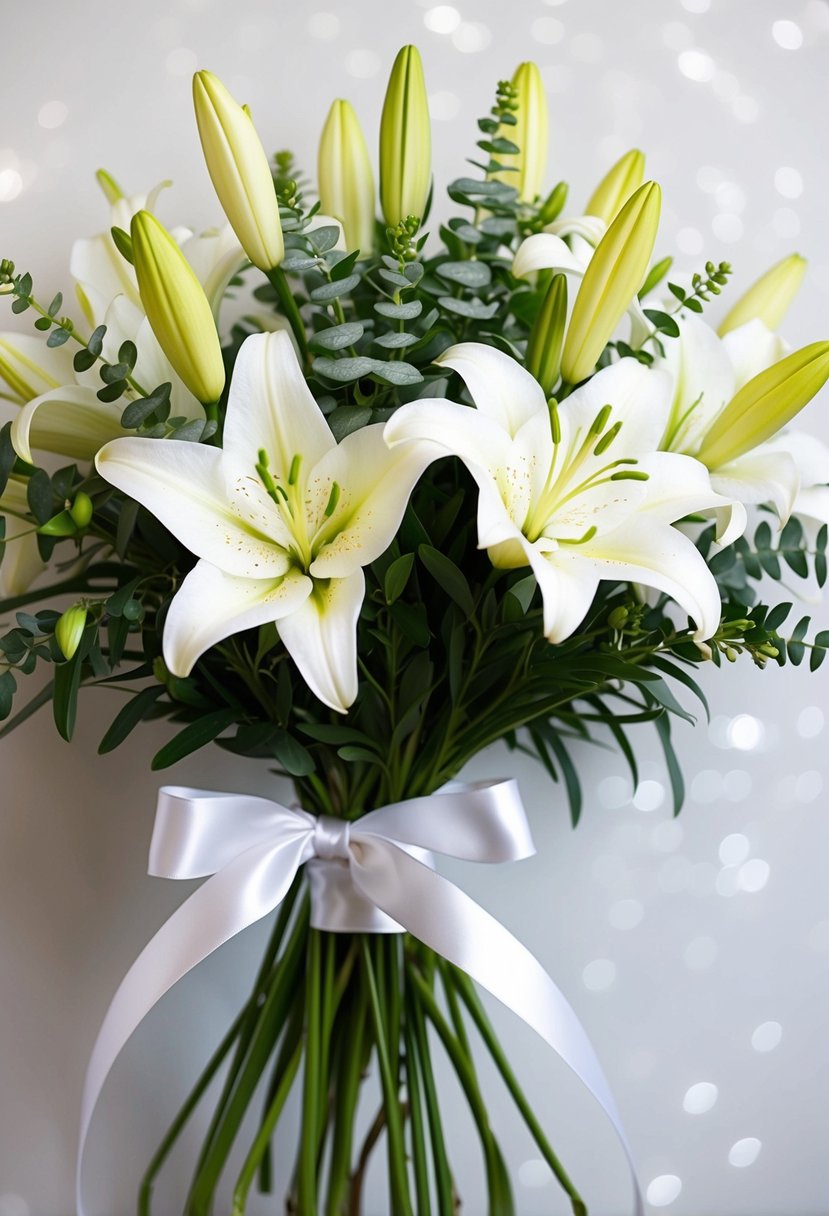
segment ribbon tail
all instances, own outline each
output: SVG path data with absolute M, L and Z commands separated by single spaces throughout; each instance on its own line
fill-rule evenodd
M 573 1008 L 532 953 L 492 916 L 465 893 L 389 841 L 360 836 L 360 859 L 351 854 L 351 871 L 356 885 L 378 906 L 414 936 L 468 974 L 532 1028 L 561 1057 L 599 1103 L 610 1120 L 627 1157 L 633 1179 L 636 1216 L 642 1216 L 644 1209 L 632 1154 L 614 1098 L 595 1051 Z
M 307 828 L 274 845 L 271 841 L 248 849 L 207 881 L 178 908 L 145 947 L 125 977 L 112 1000 L 96 1040 L 88 1066 L 82 1103 L 76 1186 L 77 1216 L 86 1216 L 83 1195 L 84 1150 L 92 1118 L 107 1076 L 130 1037 L 154 1006 L 180 979 L 227 941 L 274 910 L 284 898 L 304 858 L 308 836 Z

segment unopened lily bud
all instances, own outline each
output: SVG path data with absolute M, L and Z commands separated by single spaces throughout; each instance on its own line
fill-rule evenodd
M 113 242 L 116 248 L 123 258 L 132 265 L 134 261 L 131 236 L 125 230 L 117 226 L 113 226 L 110 230 Z
M 61 652 L 67 660 L 71 660 L 75 654 L 82 638 L 88 615 L 87 606 L 79 603 L 66 610 L 57 621 L 55 627 L 55 638 Z
M 550 224 L 558 218 L 566 202 L 568 191 L 568 184 L 562 181 L 557 183 L 539 208 L 538 219 L 542 224 Z
M 585 209 L 586 213 L 603 219 L 609 225 L 630 197 L 642 184 L 644 179 L 645 159 L 644 155 L 639 149 L 632 149 L 615 163 L 596 188 Z
M 91 521 L 93 514 L 93 504 L 91 498 L 85 492 L 80 491 L 76 496 L 69 512 L 74 522 L 79 529 L 86 528 Z
M 619 605 L 611 611 L 608 617 L 608 625 L 614 629 L 622 629 L 627 622 L 629 615 L 629 611 L 627 607 L 623 605 Z
M 654 181 L 642 185 L 625 204 L 602 237 L 584 273 L 567 331 L 562 358 L 562 376 L 571 384 L 579 383 L 592 373 L 601 354 L 641 286 L 646 274 L 657 233 L 661 204 L 661 190 Z
M 565 275 L 560 273 L 553 276 L 540 310 L 531 330 L 527 349 L 526 366 L 542 387 L 546 397 L 550 396 L 559 378 L 561 365 L 561 357 L 567 314 L 567 284 Z
M 736 303 L 719 326 L 718 333 L 723 336 L 742 325 L 756 319 L 763 321 L 769 330 L 777 330 L 800 287 L 807 268 L 807 261 L 799 254 L 792 254 L 774 265 L 762 275 Z
M 347 100 L 334 100 L 321 135 L 318 156 L 318 185 L 322 212 L 339 220 L 344 230 L 346 246 L 349 251 L 360 250 L 365 256 L 371 253 L 373 244 L 375 213 L 374 180 L 367 145 L 354 109 Z
M 160 346 L 185 385 L 201 403 L 209 404 L 219 400 L 225 382 L 225 372 L 219 339 L 210 305 L 199 281 L 174 239 L 154 216 L 146 211 L 140 211 L 132 218 L 131 235 L 135 270 L 142 304 Z
M 802 410 L 829 379 L 829 342 L 824 341 L 811 344 L 791 354 L 760 373 L 743 386 L 725 407 L 707 433 L 696 458 L 713 470 L 725 465 L 770 438 Z
M 549 125 L 548 105 L 539 69 L 534 62 L 528 61 L 520 64 L 513 75 L 512 84 L 516 91 L 517 108 L 515 112 L 516 124 L 501 127 L 498 134 L 518 147 L 518 153 L 496 153 L 495 158 L 507 171 L 493 174 L 494 178 L 516 188 L 520 201 L 531 202 L 538 197 L 543 187 L 547 160 Z
M 237 103 L 219 79 L 207 70 L 194 75 L 193 86 L 194 104 L 198 128 L 207 167 L 216 192 L 229 222 L 250 261 L 265 273 L 277 267 L 284 258 L 284 244 L 278 205 L 269 161 L 247 109 Z
M 395 227 L 409 216 L 423 219 L 431 185 L 431 128 L 425 82 L 420 54 L 414 46 L 408 45 L 400 50 L 393 65 L 385 97 L 380 126 L 380 195 L 382 212 L 388 227 Z

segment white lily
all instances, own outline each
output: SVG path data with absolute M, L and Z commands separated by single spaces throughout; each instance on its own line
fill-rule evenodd
M 29 512 L 25 482 L 11 477 L 0 499 L 0 517 L 4 517 L 6 522 L 6 542 L 0 569 L 0 596 L 12 597 L 23 594 L 35 580 L 46 568 L 38 549 L 34 522 L 23 517 Z
M 222 448 L 132 437 L 115 440 L 97 454 L 98 473 L 149 509 L 200 559 L 172 601 L 164 632 L 164 658 L 171 672 L 185 677 L 205 650 L 232 634 L 275 621 L 282 640 L 312 691 L 331 708 L 344 713 L 357 694 L 356 624 L 364 596 L 363 567 L 381 555 L 396 533 L 412 487 L 433 454 L 412 445 L 391 452 L 384 443 L 382 423 L 357 430 L 337 444 L 305 381 L 289 337 L 283 332 L 249 336 L 239 351 L 231 384 Z
M 479 546 L 488 550 L 494 565 L 507 567 L 530 566 L 541 588 L 544 605 L 544 632 L 551 642 L 560 642 L 578 629 L 602 579 L 625 580 L 650 586 L 671 595 L 694 620 L 698 639 L 712 636 L 720 621 L 720 599 L 716 583 L 694 544 L 671 524 L 693 512 L 726 508 L 729 503 L 711 489 L 706 468 L 691 458 L 657 451 L 670 401 L 670 378 L 628 358 L 600 371 L 559 405 L 548 406 L 540 386 L 520 364 L 493 347 L 468 342 L 448 349 L 438 361 L 462 376 L 477 408 L 442 401 L 421 401 L 402 406 L 386 425 L 386 441 L 394 447 L 425 443 L 461 457 L 479 486 L 478 524 Z

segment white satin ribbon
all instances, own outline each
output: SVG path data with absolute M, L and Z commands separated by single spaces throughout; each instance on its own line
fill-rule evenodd
M 476 862 L 493 863 L 521 860 L 536 852 L 515 780 L 507 780 L 460 787 L 382 807 L 351 822 L 307 813 L 260 797 L 167 786 L 160 791 L 148 873 L 177 880 L 207 877 L 207 881 L 179 907 L 147 945 L 121 983 L 106 1014 L 88 1066 L 82 1106 L 77 1176 L 77 1214 L 84 1216 L 83 1183 L 84 1151 L 89 1127 L 105 1080 L 128 1039 L 157 1002 L 186 974 L 228 940 L 273 911 L 285 897 L 300 867 L 308 863 L 313 927 L 331 932 L 408 932 L 473 978 L 527 1023 L 565 1061 L 602 1106 L 618 1134 L 632 1171 L 637 1216 L 644 1212 L 633 1159 L 615 1102 L 593 1047 L 571 1006 L 532 954 L 493 917 L 431 867 L 431 852 Z

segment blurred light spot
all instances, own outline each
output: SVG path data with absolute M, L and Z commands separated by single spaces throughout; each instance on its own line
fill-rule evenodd
M 683 1098 L 683 1108 L 686 1113 L 697 1115 L 708 1112 L 716 1104 L 718 1096 L 718 1087 L 710 1082 L 699 1082 L 689 1087 Z
M 730 721 L 727 730 L 728 746 L 740 750 L 753 750 L 761 745 L 764 735 L 763 723 L 754 716 L 747 714 L 739 714 Z
M 482 50 L 491 43 L 492 34 L 487 26 L 478 22 L 464 22 L 452 33 L 452 40 L 456 48 L 463 53 L 474 53 Z
M 795 795 L 798 801 L 806 803 L 816 800 L 822 792 L 823 786 L 823 780 L 819 771 L 813 770 L 808 770 L 799 775 L 796 782 Z
M 706 53 L 697 49 L 690 49 L 681 52 L 678 57 L 677 64 L 682 75 L 695 82 L 707 82 L 711 80 L 714 74 L 715 67 L 713 59 Z
M 723 181 L 716 188 L 714 192 L 716 204 L 722 212 L 740 214 L 746 207 L 746 194 L 735 182 Z
M 797 236 L 800 231 L 800 220 L 796 212 L 790 208 L 779 208 L 774 214 L 772 221 L 772 225 L 777 235 L 786 239 L 791 239 Z
M 9 202 L 16 198 L 21 192 L 23 188 L 23 180 L 22 175 L 15 169 L 10 168 L 0 171 L 0 202 Z
M 562 41 L 565 33 L 565 25 L 559 20 L 552 17 L 540 17 L 531 22 L 530 33 L 534 40 L 545 45 L 554 45 Z
M 610 907 L 608 917 L 610 925 L 617 930 L 626 931 L 632 930 L 641 923 L 644 913 L 644 908 L 639 901 L 632 899 L 624 899 L 618 901 Z
M 65 122 L 68 115 L 68 109 L 64 102 L 57 100 L 46 102 L 41 108 L 38 113 L 38 122 L 41 127 L 51 130 L 59 127 Z
M 772 24 L 772 36 L 774 40 L 782 49 L 795 50 L 801 48 L 803 41 L 803 34 L 801 28 L 794 22 L 790 20 L 778 20 Z
M 748 893 L 756 893 L 763 889 L 767 884 L 770 874 L 770 864 L 762 859 L 756 858 L 745 862 L 739 869 L 738 880 L 740 889 Z
M 177 76 L 188 76 L 194 73 L 198 67 L 198 58 L 195 52 L 188 48 L 180 47 L 172 50 L 166 55 L 165 65 L 169 74 Z
M 723 175 L 722 171 L 714 166 L 708 165 L 703 165 L 698 170 L 696 174 L 696 182 L 699 188 L 705 192 L 710 193 L 714 192 L 723 180 Z
M 712 230 L 718 240 L 729 243 L 736 242 L 742 238 L 744 229 L 743 221 L 737 214 L 723 213 L 715 216 L 712 221 Z
M 427 29 L 438 34 L 450 34 L 461 24 L 461 16 L 457 9 L 449 5 L 439 5 L 428 10 L 424 15 L 424 23 Z
M 311 15 L 308 21 L 308 31 L 312 37 L 325 41 L 330 41 L 336 39 L 340 33 L 341 25 L 340 18 L 335 14 L 324 10 Z
M 753 123 L 759 118 L 760 108 L 758 101 L 753 97 L 746 95 L 740 95 L 735 98 L 732 104 L 732 111 L 734 115 L 740 122 L 749 123 Z
M 666 792 L 663 783 L 653 780 L 645 780 L 640 782 L 636 789 L 633 799 L 633 804 L 637 810 L 648 813 L 656 810 L 663 804 Z
M 631 802 L 631 785 L 629 781 L 619 776 L 611 776 L 605 778 L 599 783 L 597 791 L 599 799 L 602 805 L 610 809 L 617 809 Z
M 648 1184 L 646 1195 L 648 1202 L 655 1207 L 667 1206 L 674 1202 L 681 1192 L 682 1188 L 682 1181 L 677 1175 L 668 1174 L 656 1177 Z
M 807 943 L 810 949 L 817 953 L 829 952 L 829 920 L 823 920 L 816 923 L 810 930 L 807 937 Z
M 701 770 L 692 780 L 690 790 L 692 799 L 700 804 L 711 803 L 721 797 L 722 787 L 722 776 L 717 770 Z
M 721 841 L 718 851 L 718 855 L 722 865 L 727 866 L 738 865 L 747 858 L 750 848 L 750 843 L 747 837 L 741 833 L 734 833 L 727 836 Z
M 595 63 L 600 62 L 604 54 L 604 45 L 601 39 L 595 34 L 591 32 L 583 32 L 572 38 L 569 45 L 569 49 L 573 58 L 580 62 L 589 63 Z
M 676 819 L 662 821 L 654 829 L 651 836 L 651 841 L 653 848 L 660 852 L 671 852 L 680 846 L 684 838 L 684 829 Z
M 551 7 L 558 7 L 567 2 L 564 0 L 543 0 L 544 3 Z
M 714 939 L 708 936 L 698 936 L 688 943 L 683 954 L 683 959 L 688 970 L 697 971 L 707 970 L 715 962 L 719 952 L 718 944 Z
M 762 1145 L 760 1140 L 754 1137 L 748 1137 L 738 1141 L 731 1147 L 728 1157 L 729 1163 L 733 1166 L 741 1168 L 752 1165 L 758 1158 Z
M 692 880 L 693 874 L 693 867 L 691 863 L 685 856 L 676 855 L 666 859 L 659 869 L 657 876 L 657 882 L 661 890 L 667 894 L 676 894 L 686 889 Z
M 448 91 L 438 91 L 429 95 L 429 109 L 432 119 L 438 121 L 448 121 L 454 119 L 460 111 L 460 98 L 455 94 Z
M 547 1163 L 541 1159 L 534 1158 L 524 1162 L 519 1166 L 518 1173 L 519 1183 L 527 1189 L 541 1189 L 548 1185 L 552 1178 L 552 1173 Z
M 717 876 L 715 886 L 716 893 L 722 897 L 729 898 L 735 896 L 740 889 L 739 878 L 739 869 L 735 866 L 726 866 L 721 870 Z
M 30 1206 L 21 1196 L 9 1193 L 0 1195 L 0 1216 L 30 1216 Z
M 809 706 L 800 711 L 796 721 L 796 731 L 803 739 L 811 739 L 816 737 L 823 731 L 825 720 L 824 713 L 819 706 Z
M 701 232 L 695 228 L 691 227 L 684 227 L 677 232 L 676 242 L 678 247 L 681 252 L 688 255 L 693 256 L 700 254 L 703 250 L 705 246 L 705 240 Z
M 591 991 L 603 991 L 608 989 L 615 983 L 617 967 L 610 959 L 595 959 L 585 966 L 582 975 L 584 986 Z
M 691 13 L 700 14 L 707 12 L 710 7 L 710 0 L 681 0 L 682 7 Z
M 777 169 L 774 176 L 775 189 L 785 198 L 794 199 L 800 197 L 803 191 L 803 180 L 801 174 L 793 167 L 785 166 Z
M 716 69 L 711 82 L 713 92 L 720 100 L 728 102 L 737 98 L 740 94 L 740 84 L 738 78 L 732 73 Z
M 665 45 L 671 50 L 680 51 L 685 50 L 693 44 L 693 36 L 691 30 L 681 22 L 669 22 L 662 29 L 662 39 Z
M 776 1021 L 767 1021 L 757 1026 L 751 1035 L 751 1047 L 760 1054 L 770 1052 L 778 1046 L 782 1038 L 782 1025 Z
M 744 770 L 735 769 L 727 772 L 723 778 L 723 792 L 728 800 L 734 802 L 742 801 L 750 795 L 752 787 L 752 780 L 750 774 Z
M 358 79 L 368 79 L 377 75 L 380 69 L 380 60 L 377 54 L 369 49 L 357 49 L 352 51 L 347 55 L 345 64 L 347 72 Z
M 573 72 L 568 64 L 556 64 L 542 67 L 542 76 L 546 89 L 550 92 L 558 94 L 566 92 L 571 88 L 573 81 Z

